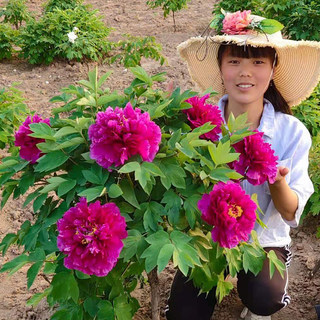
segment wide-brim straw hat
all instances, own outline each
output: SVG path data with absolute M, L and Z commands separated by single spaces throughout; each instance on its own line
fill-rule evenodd
M 272 34 L 267 34 L 255 32 L 251 34 L 239 35 L 227 35 L 203 36 L 193 37 L 178 46 L 178 51 L 183 59 L 187 62 L 189 72 L 193 81 L 198 85 L 201 90 L 205 90 L 211 87 L 213 90 L 218 92 L 218 96 L 212 97 L 216 100 L 226 93 L 220 74 L 220 70 L 217 58 L 218 49 L 222 43 L 227 43 L 241 45 L 249 45 L 255 47 L 271 47 L 275 49 L 277 54 L 278 63 L 275 69 L 273 81 L 275 85 L 289 106 L 297 105 L 308 97 L 317 85 L 320 79 L 320 42 L 303 40 L 297 41 L 284 39 L 280 31 Z M 251 15 L 258 20 L 262 20 L 265 18 Z

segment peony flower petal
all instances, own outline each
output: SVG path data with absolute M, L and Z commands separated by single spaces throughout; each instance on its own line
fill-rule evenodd
M 59 232 L 57 240 L 57 244 L 60 251 L 67 255 L 64 260 L 64 265 L 70 269 L 75 269 L 90 275 L 105 276 L 109 273 L 116 264 L 123 246 L 122 240 L 127 237 L 125 218 L 121 216 L 119 208 L 113 203 L 109 203 L 102 205 L 97 201 L 88 205 L 85 198 L 81 198 L 79 203 L 74 207 L 70 208 L 57 223 L 57 228 Z
M 155 123 L 151 121 L 148 112 L 142 113 L 138 107 L 134 109 L 129 102 L 124 109 L 116 107 L 115 109 L 108 107 L 105 112 L 99 112 L 95 123 L 90 126 L 88 133 L 91 141 L 90 152 L 90 157 L 96 161 L 101 166 L 107 169 L 112 165 L 117 166 L 123 165 L 129 158 L 137 154 L 141 156 L 144 161 L 152 161 L 159 149 L 159 145 L 161 141 L 161 130 Z
M 213 190 L 208 194 L 204 194 L 202 198 L 198 203 L 198 207 L 201 212 L 202 219 L 214 227 L 211 232 L 213 241 L 218 242 L 221 247 L 231 248 L 236 246 L 241 241 L 247 241 L 250 233 L 254 226 L 256 219 L 256 211 L 257 206 L 245 192 L 238 183 L 229 181 L 226 183 L 220 182 L 214 186 Z

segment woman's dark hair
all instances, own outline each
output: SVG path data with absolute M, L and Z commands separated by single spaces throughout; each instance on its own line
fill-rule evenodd
M 253 47 L 248 45 L 246 46 L 239 46 L 235 44 L 221 44 L 219 48 L 217 58 L 220 67 L 221 65 L 223 53 L 229 50 L 230 54 L 235 57 L 244 58 L 260 58 L 262 57 L 270 59 L 272 64 L 277 65 L 278 61 L 275 49 L 270 47 Z M 283 97 L 274 84 L 272 79 L 268 88 L 264 95 L 264 97 L 272 103 L 274 107 L 275 111 L 279 111 L 283 113 L 292 115 L 292 112 L 289 106 Z M 275 58 L 276 60 L 274 64 Z

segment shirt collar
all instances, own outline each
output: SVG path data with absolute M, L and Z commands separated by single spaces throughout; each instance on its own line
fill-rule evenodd
M 274 129 L 275 111 L 273 106 L 269 100 L 265 99 L 264 100 L 264 107 L 262 115 L 258 129 L 261 133 L 262 132 L 271 139 L 273 138 Z M 219 100 L 218 105 L 219 109 L 220 109 L 222 117 L 225 123 L 226 123 L 224 110 L 225 110 L 225 106 L 228 100 L 228 95 L 226 94 Z

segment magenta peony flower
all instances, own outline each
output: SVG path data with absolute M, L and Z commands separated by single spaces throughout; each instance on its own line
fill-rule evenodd
M 57 228 L 59 232 L 57 240 L 57 244 L 60 251 L 67 255 L 64 260 L 65 267 L 78 270 L 89 275 L 106 276 L 116 264 L 123 245 L 121 240 L 127 237 L 125 218 L 121 216 L 119 208 L 113 203 L 108 203 L 101 206 L 99 201 L 92 203 L 88 206 L 85 198 L 81 198 L 79 203 L 74 207 L 70 208 L 57 223 Z
M 227 13 L 223 21 L 223 25 L 222 32 L 229 35 L 249 34 L 251 31 L 247 28 L 253 19 L 250 17 L 251 11 L 252 10 L 245 10 L 243 11 L 239 11 L 232 13 Z
M 231 248 L 236 246 L 241 241 L 248 241 L 250 233 L 254 226 L 256 219 L 256 215 L 255 211 L 257 207 L 253 200 L 245 192 L 238 183 L 229 181 L 226 183 L 220 182 L 214 186 L 213 190 L 208 194 L 204 194 L 202 198 L 198 203 L 198 207 L 202 214 L 201 218 L 209 224 L 215 226 L 212 230 L 212 237 L 213 241 L 218 242 L 221 247 Z
M 47 118 L 43 119 L 36 114 L 32 118 L 29 115 L 15 134 L 15 138 L 14 145 L 20 147 L 19 153 L 21 158 L 31 162 L 31 163 L 35 163 L 43 154 L 37 146 L 37 144 L 46 141 L 43 139 L 31 137 L 28 135 L 34 132 L 28 127 L 32 123 L 38 123 L 42 122 L 50 125 L 50 120 Z
M 207 94 L 202 97 L 195 96 L 190 98 L 185 101 L 193 106 L 192 108 L 184 110 L 184 114 L 186 112 L 189 122 L 190 120 L 192 129 L 200 126 L 208 122 L 216 126 L 213 130 L 199 137 L 204 139 L 208 139 L 212 141 L 215 141 L 219 139 L 219 135 L 221 132 L 221 125 L 223 121 L 221 114 L 221 112 L 218 107 L 210 104 L 205 104 L 205 101 L 209 98 L 210 94 Z
M 159 144 L 161 140 L 161 130 L 155 123 L 151 121 L 148 112 L 142 113 L 139 108 L 133 109 L 129 102 L 124 109 L 116 107 L 114 111 L 113 107 L 108 107 L 105 112 L 98 112 L 96 122 L 89 127 L 89 137 L 92 142 L 90 148 L 90 157 L 95 160 L 101 167 L 108 168 L 112 165 L 119 166 L 132 156 L 139 154 L 144 161 L 152 162 L 159 148 Z
M 231 165 L 237 172 L 245 176 L 250 183 L 254 185 L 259 185 L 263 183 L 268 180 L 270 183 L 274 183 L 276 178 L 277 170 L 277 163 L 278 157 L 274 155 L 274 152 L 271 147 L 269 143 L 264 142 L 263 138 L 263 132 L 254 131 L 257 133 L 246 137 L 241 141 L 233 145 L 236 152 L 240 153 L 239 160 L 233 162 Z

